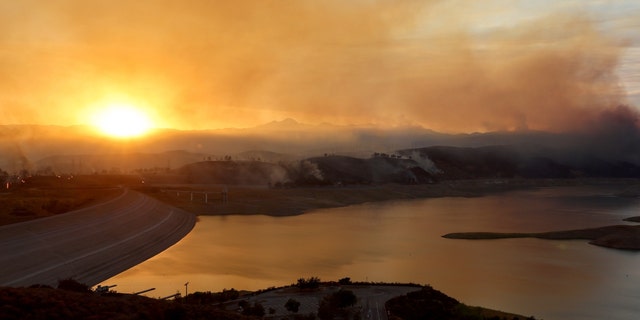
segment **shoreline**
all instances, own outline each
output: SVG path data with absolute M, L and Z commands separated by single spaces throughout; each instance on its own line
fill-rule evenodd
M 616 193 L 626 197 L 638 195 L 633 192 L 630 196 L 628 190 L 635 190 L 640 183 L 639 179 L 545 179 L 539 180 L 517 179 L 491 179 L 487 180 L 458 180 L 444 181 L 434 184 L 411 185 L 391 184 L 281 188 L 270 188 L 266 186 L 180 185 L 154 185 L 135 189 L 168 204 L 197 215 L 223 216 L 228 215 L 264 215 L 278 217 L 301 215 L 314 210 L 342 207 L 367 203 L 448 197 L 479 197 L 493 194 L 534 188 L 555 187 L 607 186 L 620 188 Z M 228 200 L 224 203 L 221 192 L 226 187 L 228 191 Z

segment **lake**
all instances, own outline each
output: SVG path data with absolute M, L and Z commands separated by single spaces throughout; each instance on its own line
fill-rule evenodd
M 553 187 L 509 192 L 474 198 L 438 198 L 363 204 L 340 208 L 317 210 L 304 215 L 288 217 L 248 216 L 201 216 L 192 232 L 170 249 L 102 283 L 119 285 L 115 289 L 120 292 L 134 292 L 156 287 L 148 296 L 161 297 L 185 291 L 185 283 L 189 282 L 188 291 L 219 291 L 225 288 L 252 290 L 295 283 L 298 278 L 316 276 L 324 280 L 336 280 L 345 276 L 357 281 L 392 282 L 410 282 L 430 285 L 466 304 L 482 306 L 544 319 L 636 319 L 640 313 L 640 253 L 608 249 L 590 245 L 585 241 L 555 241 L 535 239 L 473 240 L 442 239 L 445 233 L 472 231 L 537 232 L 625 224 L 623 218 L 640 215 L 640 199 L 613 197 L 625 187 Z

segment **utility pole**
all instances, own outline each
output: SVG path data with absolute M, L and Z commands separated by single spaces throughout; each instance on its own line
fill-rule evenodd
M 189 282 L 187 282 L 183 285 L 185 285 L 185 300 L 188 294 L 188 288 Z

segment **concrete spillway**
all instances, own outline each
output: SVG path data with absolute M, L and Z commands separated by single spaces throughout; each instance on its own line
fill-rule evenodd
M 56 286 L 59 279 L 71 278 L 91 286 L 99 283 L 161 252 L 177 242 L 192 230 L 196 220 L 194 214 L 169 206 L 138 192 L 126 190 L 118 197 L 101 204 L 56 216 L 0 227 L 0 286 L 26 286 L 37 284 Z

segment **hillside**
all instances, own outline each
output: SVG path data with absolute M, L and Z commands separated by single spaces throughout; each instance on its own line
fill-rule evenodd
M 568 157 L 563 153 L 559 154 L 547 149 L 525 149 L 520 147 L 499 145 L 472 148 L 468 147 L 437 146 L 424 148 L 400 150 L 394 154 L 374 153 L 370 158 L 364 158 L 327 154 L 317 157 L 272 163 L 255 160 L 235 161 L 230 157 L 223 161 L 207 161 L 188 164 L 175 171 L 188 183 L 243 184 L 299 186 L 318 185 L 360 185 L 394 183 L 399 184 L 430 184 L 441 180 L 498 179 L 567 179 L 590 178 L 640 178 L 640 165 L 630 162 L 585 156 Z
M 234 161 L 230 160 L 197 162 L 183 166 L 175 171 L 186 183 L 207 184 L 257 185 L 292 186 L 325 185 L 359 185 L 377 183 L 421 184 L 436 182 L 434 176 L 427 172 L 420 164 L 413 160 L 387 157 L 377 157 L 365 159 L 345 156 L 328 155 L 321 157 L 316 157 L 298 161 L 271 163 L 256 161 Z
M 280 165 L 257 161 L 234 161 L 226 160 L 224 161 L 210 161 L 198 162 L 186 165 L 176 170 L 177 173 L 185 178 L 187 183 L 204 184 L 228 184 L 251 185 L 266 185 L 272 182 L 281 181 L 287 174 L 284 168 Z
M 429 159 L 440 172 L 439 178 L 448 180 L 455 179 L 519 178 L 530 178 L 534 179 L 547 178 L 640 178 L 640 165 L 631 162 L 588 154 L 561 152 L 552 149 L 540 148 L 524 148 L 523 146 L 497 145 L 471 148 L 467 147 L 438 146 L 423 148 L 401 150 L 397 152 L 404 156 L 413 155 L 422 158 Z

